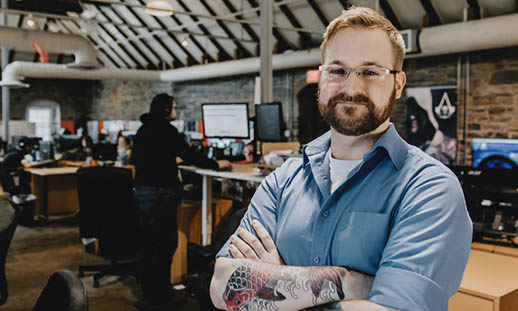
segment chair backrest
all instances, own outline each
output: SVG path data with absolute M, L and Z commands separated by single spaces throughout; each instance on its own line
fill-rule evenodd
M 59 270 L 51 275 L 46 285 L 40 294 L 33 308 L 33 311 L 45 311 L 49 310 L 58 311 L 87 311 L 88 307 L 87 294 L 82 282 L 76 274 L 67 270 Z
M 21 213 L 21 208 L 7 197 L 3 195 L 4 196 L 0 196 L 0 305 L 3 305 L 7 301 L 8 295 L 7 281 L 5 273 L 5 268 L 7 253 L 16 228 L 18 223 L 19 217 Z
M 84 238 L 99 238 L 99 252 L 101 256 L 109 257 L 123 254 L 127 250 L 134 247 L 138 225 L 137 215 L 133 203 L 133 183 L 131 170 L 118 167 L 84 167 L 77 170 L 77 184 L 79 203 L 79 211 L 78 215 L 80 236 Z

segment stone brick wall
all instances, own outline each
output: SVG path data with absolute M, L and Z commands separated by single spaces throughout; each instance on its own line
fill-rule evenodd
M 407 74 L 407 87 L 426 86 L 459 85 L 457 125 L 458 141 L 458 164 L 471 164 L 471 138 L 476 137 L 518 138 L 518 47 L 511 48 L 477 52 L 460 56 L 460 81 L 458 81 L 459 55 L 453 55 L 405 60 L 404 70 Z M 60 104 L 62 120 L 75 120 L 82 117 L 94 120 L 136 120 L 140 115 L 148 110 L 152 98 L 156 93 L 165 92 L 173 95 L 177 98 L 179 106 L 185 108 L 180 111 L 183 120 L 201 120 L 201 104 L 212 102 L 250 102 L 250 110 L 253 115 L 254 83 L 254 74 L 233 77 L 176 83 L 170 83 L 123 81 L 91 81 L 30 79 L 31 88 L 25 89 L 11 90 L 11 119 L 24 119 L 26 105 L 35 99 L 50 99 Z M 274 100 L 282 102 L 285 121 L 291 133 L 291 139 L 296 141 L 298 133 L 298 105 L 297 94 L 306 86 L 305 77 L 306 68 L 274 72 Z M 401 99 L 396 105 L 392 120 L 404 138 L 406 130 L 406 107 Z M 469 66 L 469 90 L 466 89 L 466 70 Z

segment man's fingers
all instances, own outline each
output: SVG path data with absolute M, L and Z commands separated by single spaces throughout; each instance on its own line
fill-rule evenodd
M 245 242 L 249 245 L 251 246 L 254 251 L 258 256 L 260 258 L 264 256 L 266 252 L 266 249 L 258 238 L 247 230 L 240 227 L 237 231 L 239 235 L 243 240 Z
M 241 253 L 237 247 L 232 244 L 230 244 L 229 249 L 231 254 L 235 259 L 240 258 L 245 258 L 243 254 Z
M 277 252 L 277 249 L 273 240 L 266 229 L 259 221 L 253 219 L 252 224 L 262 243 L 268 252 L 273 253 L 273 252 Z
M 234 235 L 232 235 L 231 240 L 232 244 L 243 254 L 245 258 L 258 260 L 257 254 L 254 251 L 250 246 L 238 237 Z

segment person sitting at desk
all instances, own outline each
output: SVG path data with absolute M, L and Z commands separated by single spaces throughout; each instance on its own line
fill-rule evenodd
M 17 145 L 13 148 L 10 148 L 6 153 L 3 158 L 1 179 L 3 190 L 13 195 L 25 193 L 30 193 L 30 178 L 29 174 L 20 170 L 23 166 L 22 161 L 25 155 L 30 153 L 32 149 L 32 145 L 30 139 L 25 136 L 19 140 Z
M 183 137 L 170 123 L 176 116 L 175 110 L 176 102 L 173 96 L 163 93 L 155 96 L 152 101 L 149 113 L 143 114 L 140 118 L 143 124 L 138 130 L 134 140 L 131 161 L 135 166 L 136 173 L 135 180 L 135 200 L 139 217 L 142 273 L 141 284 L 145 299 L 152 305 L 167 305 L 170 301 L 171 296 L 170 269 L 173 256 L 177 246 L 177 205 L 180 200 L 181 186 L 178 176 L 177 157 L 183 159 L 186 163 L 209 169 L 226 169 L 230 167 L 230 161 L 214 161 L 207 158 L 202 154 L 196 152 L 188 146 Z

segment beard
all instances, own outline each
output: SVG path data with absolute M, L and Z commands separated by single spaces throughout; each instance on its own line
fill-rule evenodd
M 376 108 L 373 102 L 369 97 L 362 95 L 349 96 L 342 92 L 329 99 L 327 103 L 320 102 L 320 85 L 317 93 L 319 98 L 318 107 L 323 118 L 328 125 L 341 134 L 348 136 L 359 136 L 373 131 L 389 118 L 394 108 L 395 100 L 395 87 L 393 90 L 387 102 L 380 110 Z M 352 106 L 348 105 L 338 104 L 341 102 L 352 102 L 357 104 Z

